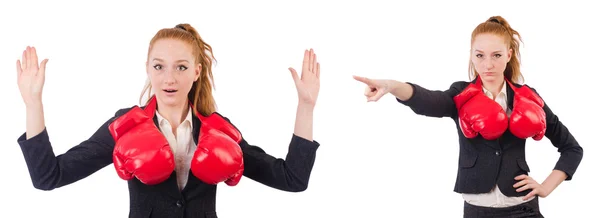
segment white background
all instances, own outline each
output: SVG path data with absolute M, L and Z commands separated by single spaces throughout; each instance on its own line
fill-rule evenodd
M 460 3 L 449 1 L 406 3 L 371 1 L 209 1 L 185 1 L 97 1 L 93 3 L 56 1 L 3 1 L 0 5 L 0 90 L 2 97 L 1 154 L 0 217 L 127 217 L 129 204 L 127 183 L 118 178 L 112 165 L 74 184 L 48 192 L 33 188 L 17 139 L 25 130 L 25 109 L 16 84 L 15 62 L 27 45 L 36 46 L 40 59 L 49 58 L 44 95 L 46 122 L 55 153 L 60 154 L 87 138 L 119 109 L 136 104 L 145 80 L 145 62 L 149 41 L 159 29 L 185 22 L 193 25 L 213 48 L 218 62 L 215 67 L 216 97 L 220 112 L 231 119 L 251 144 L 259 145 L 274 156 L 285 157 L 293 130 L 297 100 L 296 91 L 288 67 L 300 69 L 304 49 L 314 48 L 322 65 L 322 88 L 315 111 L 314 136 L 321 143 L 308 190 L 301 193 L 288 193 L 275 190 L 246 178 L 235 187 L 219 186 L 217 200 L 218 217 L 462 217 L 463 202 L 460 194 L 453 192 L 458 160 L 458 142 L 454 125 L 450 118 L 441 119 L 418 116 L 388 95 L 376 103 L 367 103 L 363 95 L 364 86 L 351 78 L 353 74 L 375 78 L 385 78 L 414 82 L 430 89 L 447 89 L 453 81 L 467 80 L 470 34 L 477 24 L 494 15 L 502 15 L 525 39 L 522 55 L 525 82 L 535 88 L 574 135 L 584 149 L 584 158 L 572 181 L 564 182 L 548 197 L 540 201 L 542 211 L 547 218 L 596 216 L 598 203 L 598 122 L 595 90 L 597 86 L 599 41 L 597 7 L 575 1 L 552 2 L 548 1 L 472 1 Z M 552 170 L 560 155 L 547 138 L 541 141 L 528 141 L 526 149 L 532 176 L 541 183 Z

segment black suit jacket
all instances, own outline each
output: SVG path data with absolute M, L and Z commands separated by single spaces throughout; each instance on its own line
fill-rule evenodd
M 31 178 L 34 187 L 43 190 L 50 190 L 70 184 L 86 177 L 112 163 L 112 156 L 115 143 L 108 129 L 111 122 L 132 108 L 125 108 L 116 112 L 115 116 L 107 121 L 88 139 L 73 147 L 63 154 L 55 156 L 46 130 L 26 141 L 25 133 L 18 138 Z M 190 172 L 187 184 L 182 191 L 178 190 L 175 170 L 166 181 L 156 185 L 145 185 L 135 178 L 128 181 L 130 201 L 130 208 L 129 217 L 199 217 L 216 218 L 215 204 L 216 190 L 217 186 L 208 184 L 201 181 Z M 280 190 L 292 192 L 301 192 L 307 188 L 319 143 L 315 141 L 309 141 L 293 134 L 286 159 L 276 158 L 266 153 L 261 148 L 248 144 L 243 138 L 240 144 L 243 154 L 245 168 L 244 176 L 266 185 Z M 198 118 L 194 115 L 193 122 L 194 141 L 197 143 L 201 123 Z M 153 122 L 158 126 L 156 115 Z
M 413 96 L 406 101 L 396 100 L 401 103 L 408 106 L 417 114 L 432 117 L 449 117 L 454 120 L 459 138 L 459 152 L 458 169 L 454 191 L 460 193 L 487 193 L 497 184 L 502 193 L 508 196 L 524 196 L 532 190 L 517 192 L 513 186 L 517 181 L 513 178 L 521 174 L 528 174 L 530 170 L 526 161 L 525 148 L 526 139 L 521 139 L 515 136 L 508 130 L 497 140 L 486 140 L 480 135 L 472 139 L 466 138 L 461 131 L 458 116 L 458 111 L 454 103 L 453 98 L 469 85 L 469 82 L 459 81 L 453 83 L 449 89 L 444 91 L 436 90 L 429 90 L 413 83 L 409 83 L 414 89 Z M 567 128 L 551 110 L 546 101 L 543 108 L 546 115 L 547 129 L 545 135 L 558 150 L 560 157 L 553 169 L 564 171 L 567 176 L 567 180 L 571 180 L 583 157 L 583 150 Z M 512 110 L 513 106 L 514 91 L 507 84 L 507 107 Z M 512 83 L 518 88 L 522 85 Z M 536 93 L 535 89 L 529 87 Z

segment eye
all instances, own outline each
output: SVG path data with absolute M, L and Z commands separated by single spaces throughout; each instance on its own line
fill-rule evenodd
M 480 58 L 484 56 L 481 54 L 476 54 L 476 57 Z
M 188 69 L 189 68 L 183 65 L 180 65 L 176 68 L 180 71 L 184 71 Z
M 495 54 L 494 57 L 499 58 L 503 55 L 500 54 Z
M 153 68 L 157 70 L 161 70 L 162 69 L 162 65 L 158 64 L 156 65 L 154 65 Z

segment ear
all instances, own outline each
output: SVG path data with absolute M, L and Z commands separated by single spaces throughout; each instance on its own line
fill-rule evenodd
M 508 59 L 507 64 L 508 62 L 509 61 L 510 61 L 512 57 L 513 51 L 511 47 L 508 51 Z
M 199 63 L 195 70 L 194 81 L 197 81 L 200 76 L 200 75 L 202 71 L 202 65 L 200 64 Z

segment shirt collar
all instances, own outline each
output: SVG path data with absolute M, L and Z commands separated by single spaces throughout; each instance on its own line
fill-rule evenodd
M 498 96 L 504 96 L 508 95 L 506 93 L 506 80 L 505 82 L 504 80 L 503 85 Z M 483 86 L 484 93 L 489 96 L 492 96 L 492 93 L 484 87 Z
M 192 122 L 192 108 L 190 107 L 189 106 L 188 111 L 186 117 L 180 125 L 185 124 L 189 124 L 191 128 Z M 156 114 L 159 125 L 170 124 L 167 120 L 156 111 L 155 115 Z

